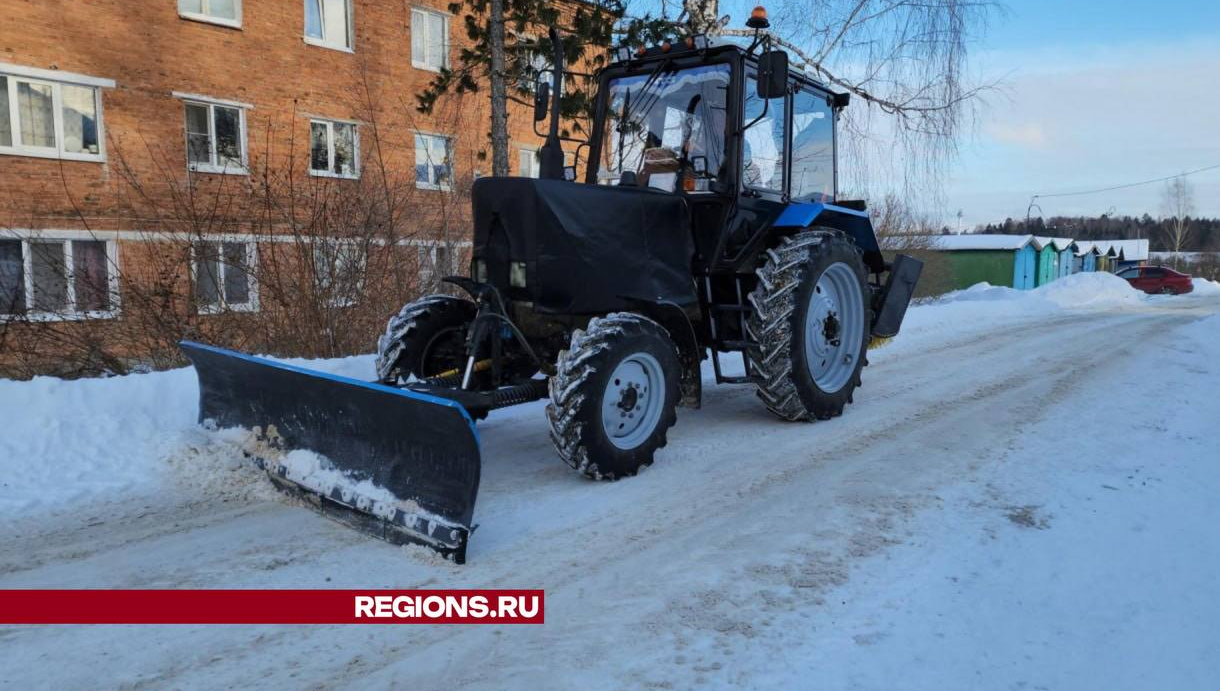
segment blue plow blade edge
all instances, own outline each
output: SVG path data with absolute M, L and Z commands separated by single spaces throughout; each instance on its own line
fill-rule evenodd
M 255 431 L 263 443 L 256 446 L 275 452 L 255 453 L 256 460 L 276 486 L 304 500 L 325 515 L 392 543 L 417 543 L 431 548 L 463 564 L 480 480 L 481 464 L 477 432 L 467 411 L 455 402 L 429 395 L 307 369 L 186 340 L 179 345 L 194 366 L 199 382 L 199 422 L 222 428 L 239 427 Z M 307 450 L 326 458 L 346 479 L 340 483 L 325 479 L 334 473 L 298 474 L 282 462 L 287 451 Z M 375 489 L 361 492 L 361 481 L 370 481 Z

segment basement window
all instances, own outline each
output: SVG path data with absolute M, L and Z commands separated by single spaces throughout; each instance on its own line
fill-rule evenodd
M 423 189 L 444 190 L 451 190 L 452 178 L 452 148 L 450 138 L 434 134 L 415 133 L 416 159 L 416 186 Z
M 187 19 L 237 28 L 241 28 L 241 0 L 178 0 L 178 9 L 180 17 Z
M 437 72 L 449 66 L 448 15 L 422 8 L 413 8 L 411 12 L 411 23 L 410 27 L 413 67 Z
M 196 307 L 199 314 L 212 314 L 228 311 L 258 311 L 257 287 L 253 271 L 256 265 L 256 246 L 254 242 L 231 241 L 200 241 L 192 246 L 192 274 Z
M 60 81 L 56 70 L 45 70 L 0 64 L 0 154 L 85 161 L 105 161 L 102 121 L 101 86 L 114 86 L 112 81 L 64 73 L 63 77 L 77 77 L 82 83 Z
M 113 241 L 93 240 L 73 240 L 41 236 L 27 239 L 0 239 L 0 319 L 18 317 L 41 321 L 71 320 L 114 317 L 118 308 L 117 255 Z
M 352 10 L 350 0 L 305 0 L 305 42 L 313 45 L 351 52 L 353 44 L 352 29 Z
M 367 257 L 366 246 L 359 240 L 320 239 L 313 244 L 314 271 L 319 291 L 325 298 L 328 304 L 336 307 L 349 306 L 355 304 L 363 288 Z
M 246 127 L 245 105 L 236 103 L 219 101 L 211 102 L 186 98 L 185 103 L 186 148 L 188 169 L 195 172 L 247 175 Z
M 311 140 L 310 171 L 312 175 L 355 179 L 359 177 L 359 143 L 356 123 L 322 120 L 310 120 Z

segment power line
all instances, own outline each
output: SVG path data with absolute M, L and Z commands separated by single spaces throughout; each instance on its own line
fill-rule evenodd
M 1217 164 L 1186 172 L 1150 180 L 1078 192 L 1053 193 L 1047 194 L 1036 194 L 1031 197 L 1031 201 L 1041 198 L 1048 198 L 1086 195 L 1118 190 L 1167 181 L 1179 177 L 1184 177 L 1211 170 L 1220 169 L 1220 164 Z

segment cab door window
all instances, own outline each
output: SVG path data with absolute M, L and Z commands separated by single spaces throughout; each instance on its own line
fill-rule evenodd
M 794 199 L 806 199 L 814 201 L 834 201 L 835 182 L 834 118 L 832 109 L 825 95 L 815 92 L 799 91 L 793 95 L 792 111 L 791 186 L 790 196 Z
M 747 187 L 779 192 L 784 190 L 785 101 L 783 97 L 764 100 L 757 96 L 757 74 L 752 74 L 747 81 L 744 106 L 743 121 L 745 125 L 742 162 L 743 166 L 742 179 Z

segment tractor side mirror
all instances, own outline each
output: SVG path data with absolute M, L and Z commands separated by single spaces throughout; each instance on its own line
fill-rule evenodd
M 771 50 L 760 55 L 758 65 L 757 92 L 758 98 L 769 99 L 782 97 L 787 91 L 789 65 L 787 52 L 778 50 Z
M 691 170 L 699 177 L 708 177 L 708 164 L 707 157 L 703 155 L 696 155 L 690 159 Z
M 550 84 L 544 80 L 541 74 L 537 78 L 533 106 L 534 110 L 533 117 L 535 122 L 540 122 L 547 119 L 550 101 Z

